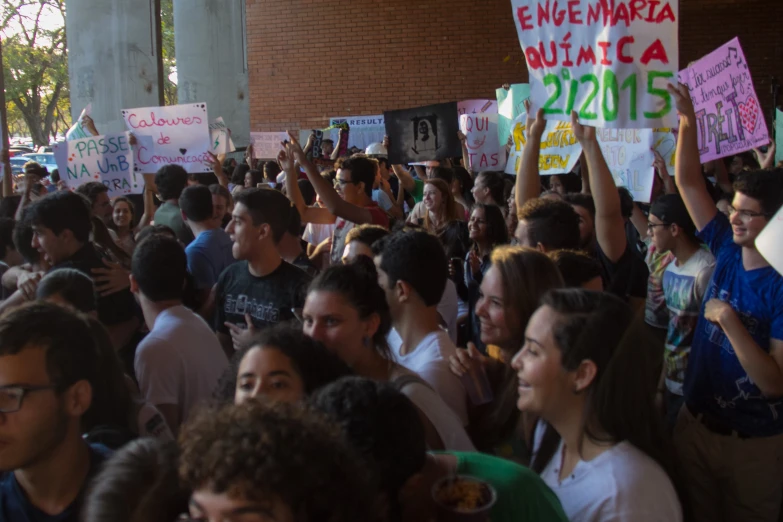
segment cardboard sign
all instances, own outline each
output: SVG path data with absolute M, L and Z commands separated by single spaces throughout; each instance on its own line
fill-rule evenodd
M 85 116 L 91 116 L 91 101 L 81 112 L 75 123 L 70 127 L 65 136 L 66 141 L 85 138 L 91 136 L 91 133 L 84 129 L 82 124 Z
M 738 39 L 734 39 L 703 58 L 692 64 L 679 75 L 680 82 L 688 86 L 693 103 L 697 121 L 699 150 L 702 163 L 712 160 L 732 155 L 764 145 L 769 142 L 769 135 L 761 106 L 755 91 L 750 73 Z
M 466 144 L 468 151 L 468 157 L 471 170 L 477 172 L 484 170 L 498 170 L 502 169 L 501 162 L 505 159 L 503 152 L 499 146 L 497 136 L 497 114 L 464 114 L 459 117 L 460 129 L 466 137 Z
M 211 168 L 205 165 L 210 161 L 208 153 L 212 149 L 207 114 L 207 106 L 204 102 L 195 104 L 129 109 L 121 111 L 128 130 L 139 136 L 152 136 L 154 143 L 154 152 L 144 158 L 149 163 L 144 165 L 144 172 L 150 172 L 150 164 L 157 167 L 154 171 L 166 164 L 178 164 L 190 173 L 206 172 Z
M 767 261 L 778 273 L 783 274 L 783 241 L 780 240 L 783 236 L 783 208 L 781 208 L 765 227 L 758 236 L 755 242 L 755 246 L 761 254 Z
M 236 150 L 230 132 L 221 116 L 209 124 L 212 147 L 211 152 L 216 155 L 227 154 Z
M 512 124 L 520 114 L 525 113 L 524 101 L 530 97 L 530 86 L 527 84 L 511 84 L 509 90 L 502 88 L 496 89 L 496 94 L 498 105 L 498 137 L 500 145 L 505 146 L 508 141 L 511 132 Z
M 143 178 L 134 172 L 134 155 L 129 144 L 129 132 L 110 134 L 79 139 L 59 143 L 54 146 L 56 159 L 61 179 L 71 191 L 84 183 L 97 181 L 102 182 L 108 189 L 109 197 L 142 193 L 144 186 Z
M 674 176 L 674 172 L 677 140 L 677 129 L 653 129 L 653 138 L 654 140 L 653 147 L 663 158 L 666 164 L 667 170 L 672 177 Z
M 388 151 L 390 164 L 399 164 L 442 159 L 461 156 L 462 150 L 458 135 L 458 129 L 457 102 L 452 102 L 416 108 L 385 112 L 384 116 L 386 133 L 389 137 L 390 142 Z
M 531 79 L 531 111 L 542 107 L 548 119 L 570 121 L 572 110 L 577 112 L 581 123 L 597 127 L 628 128 L 674 127 L 677 117 L 673 102 L 665 86 L 676 81 L 678 62 L 678 0 L 665 0 L 650 2 L 635 0 L 573 0 L 569 1 L 535 0 L 512 0 L 513 16 Z
M 570 123 L 553 120 L 548 120 L 542 139 L 539 157 L 539 175 L 552 175 L 570 172 L 576 164 L 583 149 L 574 136 Z M 522 114 L 513 124 L 512 132 L 513 144 L 506 166 L 505 172 L 512 175 L 517 174 L 527 140 L 526 125 L 526 114 Z
M 652 129 L 596 129 L 598 141 L 607 164 L 618 187 L 624 186 L 629 190 L 635 201 L 649 203 L 655 174 L 653 165 L 654 157 L 652 150 L 654 140 Z
M 385 135 L 384 115 L 376 115 L 374 116 L 360 116 L 338 117 L 330 118 L 330 126 L 334 126 L 343 123 L 347 123 L 350 129 L 347 147 L 355 147 L 365 150 L 371 143 L 382 143 Z M 335 129 L 328 132 L 331 140 L 338 146 L 338 141 L 339 131 Z
M 783 112 L 776 108 L 775 132 L 776 154 L 775 160 L 776 164 L 781 161 L 783 161 Z
M 155 175 L 159 167 L 150 161 L 150 159 L 154 154 L 155 149 L 154 144 L 154 139 L 150 136 L 136 136 L 137 144 L 134 148 L 134 169 L 137 174 Z
M 254 159 L 264 159 L 269 160 L 276 159 L 279 153 L 282 149 L 281 142 L 289 140 L 289 135 L 285 132 L 250 132 L 250 140 L 253 147 L 253 155 Z
M 479 99 L 475 99 L 471 100 L 465 100 L 457 103 L 459 117 L 465 114 L 482 114 L 486 113 L 493 114 L 498 114 L 498 105 L 497 100 Z

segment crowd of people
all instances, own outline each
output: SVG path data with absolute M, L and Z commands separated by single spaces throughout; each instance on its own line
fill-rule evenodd
M 302 147 L 292 133 L 276 159 L 256 160 L 250 147 L 241 163 L 213 156 L 209 173 L 189 174 L 178 165 L 163 165 L 138 196 L 110 198 L 102 182 L 88 182 L 71 191 L 38 164 L 28 163 L 21 193 L 0 202 L 0 267 L 2 274 L 0 348 L 0 520 L 35 522 L 106 522 L 243 521 L 337 522 L 454 520 L 432 492 L 454 475 L 476 478 L 492 490 L 489 521 L 550 521 L 778 521 L 783 501 L 783 279 L 758 252 L 754 241 L 783 203 L 783 169 L 773 166 L 774 150 L 700 164 L 695 113 L 686 87 L 669 87 L 681 120 L 673 174 L 657 160 L 651 205 L 638 203 L 614 182 L 593 128 L 571 120 L 584 154 L 572 173 L 539 176 L 539 150 L 546 123 L 542 111 L 528 115 L 526 144 L 516 177 L 472 169 L 464 157 L 414 166 L 389 164 L 387 140 L 341 156 L 328 141 L 315 148 L 315 135 Z

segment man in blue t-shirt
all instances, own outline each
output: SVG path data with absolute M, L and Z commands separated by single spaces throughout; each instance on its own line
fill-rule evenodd
M 100 370 L 96 347 L 87 320 L 58 305 L 45 303 L 35 303 L 15 309 L 0 320 L 0 457 L 0 521 L 56 522 L 77 522 L 85 490 L 90 478 L 109 454 L 109 449 L 99 445 L 90 446 L 82 439 L 82 421 L 93 402 L 93 382 L 97 382 Z
M 708 245 L 716 259 L 716 267 L 705 294 L 701 313 L 694 333 L 684 386 L 685 406 L 680 412 L 674 432 L 674 440 L 685 476 L 694 516 L 696 521 L 778 520 L 783 492 L 783 279 L 756 250 L 755 240 L 783 203 L 783 170 L 744 172 L 737 176 L 728 219 L 719 212 L 708 192 L 701 171 L 697 123 L 687 86 L 669 87 L 680 115 L 680 128 L 676 156 L 676 182 L 701 239 Z

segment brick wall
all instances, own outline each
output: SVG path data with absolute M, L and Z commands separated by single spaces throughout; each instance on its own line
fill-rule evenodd
M 504 83 L 527 82 L 527 71 L 514 26 L 509 0 L 286 0 L 247 0 L 247 33 L 251 131 L 309 128 L 326 125 L 330 116 L 378 114 L 387 110 L 465 99 L 494 97 L 494 89 Z M 772 75 L 783 83 L 783 0 L 681 0 L 680 43 L 681 66 L 690 62 L 739 35 L 766 115 L 771 110 L 770 79 Z

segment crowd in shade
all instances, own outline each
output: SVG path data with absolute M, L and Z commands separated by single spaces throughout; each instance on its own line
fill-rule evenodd
M 147 180 L 143 195 L 111 198 L 100 181 L 59 190 L 44 167 L 28 162 L 21 193 L 0 203 L 0 263 L 2 282 L 0 329 L 0 522 L 417 522 L 465 520 L 501 522 L 580 522 L 779 521 L 783 497 L 783 279 L 760 254 L 754 241 L 783 204 L 783 169 L 773 166 L 774 150 L 701 164 L 695 115 L 687 87 L 668 87 L 680 119 L 674 172 L 657 160 L 651 204 L 637 203 L 613 178 L 592 127 L 570 122 L 584 154 L 572 172 L 542 177 L 538 163 L 546 122 L 543 111 L 527 113 L 527 141 L 516 175 L 472 170 L 463 157 L 410 166 L 389 163 L 389 137 L 360 152 L 338 154 L 327 139 L 313 152 L 314 135 L 303 145 L 292 132 L 276 158 L 259 162 L 249 150 L 243 163 L 212 156 L 209 174 L 188 174 L 180 165 L 165 165 Z

